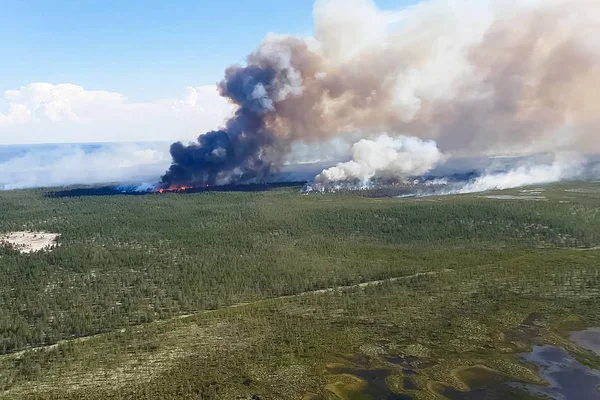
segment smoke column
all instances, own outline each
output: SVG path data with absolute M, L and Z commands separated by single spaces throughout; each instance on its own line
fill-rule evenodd
M 316 184 L 326 186 L 334 182 L 350 182 L 354 180 L 360 185 L 366 185 L 375 178 L 382 180 L 389 180 L 404 179 L 425 174 L 435 167 L 443 158 L 435 142 L 431 141 L 426 142 L 414 137 L 406 137 L 402 136 L 394 138 L 384 134 L 375 140 L 363 139 L 354 145 L 352 151 L 352 161 L 341 163 L 334 167 L 325 170 L 315 178 Z
M 294 141 L 317 142 L 359 133 L 366 140 L 372 140 L 386 131 L 390 137 L 389 149 L 382 149 L 382 154 L 395 149 L 395 136 L 413 136 L 426 141 L 435 140 L 441 152 L 449 156 L 468 156 L 566 150 L 593 152 L 600 150 L 597 130 L 600 122 L 600 0 L 429 0 L 396 12 L 379 10 L 371 0 L 318 0 L 314 7 L 314 37 L 304 38 L 269 34 L 258 49 L 248 56 L 246 66 L 231 66 L 219 86 L 221 94 L 237 106 L 237 113 L 219 130 L 203 134 L 192 144 L 174 143 L 171 149 L 173 164 L 162 180 L 163 186 L 237 183 L 263 179 L 277 171 Z M 356 179 L 364 175 L 348 176 L 347 165 L 338 167 L 346 172 L 339 177 Z M 403 172 L 411 169 L 399 167 L 403 159 L 394 160 L 394 170 Z M 414 159 L 405 154 L 407 164 Z M 324 171 L 320 179 L 332 172 Z

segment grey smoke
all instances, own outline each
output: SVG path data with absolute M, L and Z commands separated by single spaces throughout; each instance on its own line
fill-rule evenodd
M 280 170 L 295 141 L 319 143 L 361 132 L 363 140 L 371 140 L 386 131 L 390 137 L 413 136 L 425 140 L 435 140 L 441 152 L 449 156 L 468 156 L 504 153 L 532 153 L 541 151 L 576 150 L 588 152 L 600 150 L 597 129 L 600 125 L 600 2 L 580 0 L 483 0 L 475 3 L 462 0 L 430 0 L 397 12 L 381 12 L 371 0 L 317 0 L 314 9 L 315 34 L 310 38 L 268 35 L 258 49 L 248 56 L 246 65 L 230 67 L 219 86 L 222 94 L 238 106 L 237 113 L 223 128 L 200 136 L 197 143 L 186 145 L 177 142 L 171 149 L 173 164 L 163 178 L 163 185 L 209 185 L 267 179 Z

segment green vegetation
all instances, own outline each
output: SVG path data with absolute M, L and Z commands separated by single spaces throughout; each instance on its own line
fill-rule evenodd
M 0 232 L 30 230 L 60 233 L 60 248 L 25 256 L 5 246 L 0 251 L 0 366 L 0 398 L 30 399 L 247 399 L 401 399 L 404 394 L 416 399 L 433 399 L 445 390 L 476 390 L 496 381 L 540 382 L 533 368 L 519 362 L 514 354 L 541 343 L 562 345 L 582 362 L 598 369 L 600 358 L 565 339 L 569 328 L 600 325 L 600 250 L 600 184 L 580 182 L 544 188 L 547 200 L 536 201 L 488 199 L 473 195 L 413 199 L 367 198 L 355 194 L 301 195 L 296 188 L 256 193 L 220 193 L 54 198 L 42 190 L 0 192 Z

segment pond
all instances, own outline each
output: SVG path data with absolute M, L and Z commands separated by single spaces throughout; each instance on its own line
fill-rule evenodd
M 592 328 L 584 330 L 585 331 L 572 332 L 569 339 L 581 347 L 591 351 L 600 357 L 600 327 L 596 328 Z
M 552 346 L 535 346 L 531 353 L 519 354 L 522 359 L 539 367 L 539 375 L 549 384 L 547 386 L 512 384 L 513 387 L 521 388 L 526 390 L 535 395 L 545 396 L 558 400 L 567 400 L 600 399 L 600 372 L 592 369 L 580 363 L 562 349 Z

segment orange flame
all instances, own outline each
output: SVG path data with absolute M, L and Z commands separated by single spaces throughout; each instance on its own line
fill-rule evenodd
M 191 186 L 171 186 L 167 188 L 161 188 L 157 190 L 156 191 L 156 192 L 161 194 L 166 193 L 176 192 L 180 192 L 189 190 L 194 188 Z
M 192 186 L 173 186 L 166 188 L 161 188 L 156 191 L 159 193 L 166 193 L 173 192 L 186 191 L 193 188 Z

